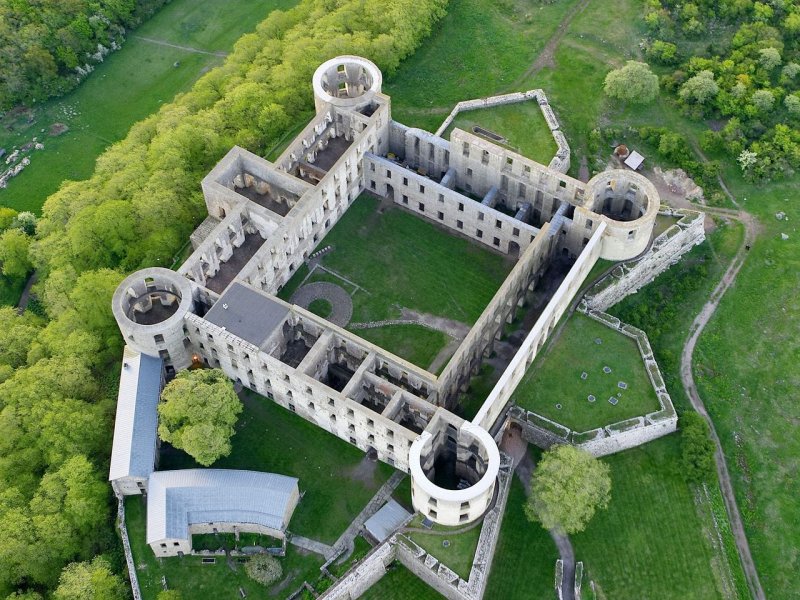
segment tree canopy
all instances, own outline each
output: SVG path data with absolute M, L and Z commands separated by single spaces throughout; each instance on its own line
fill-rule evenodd
M 159 435 L 161 439 L 186 452 L 202 465 L 207 466 L 224 456 L 230 455 L 231 446 L 230 440 L 234 433 L 234 426 L 243 408 L 230 380 L 221 369 L 182 370 L 162 391 L 163 402 L 159 404 Z
M 128 596 L 128 591 L 124 581 L 112 571 L 110 563 L 105 558 L 98 556 L 90 562 L 72 563 L 65 568 L 60 578 L 58 587 L 53 596 L 53 600 L 126 600 Z
M 715 463 L 714 457 L 715 446 L 710 434 L 710 428 L 701 415 L 693 411 L 686 411 L 680 418 L 681 442 L 681 460 L 682 474 L 687 481 L 693 483 L 700 483 L 714 479 Z
M 606 509 L 610 500 L 611 479 L 609 467 L 586 452 L 569 445 L 559 445 L 546 452 L 536 467 L 532 478 L 530 494 L 524 508 L 528 520 L 539 522 L 547 529 L 554 529 L 569 534 L 577 533 L 583 531 L 598 509 Z
M 632 61 L 628 61 L 624 67 L 609 72 L 605 78 L 604 89 L 607 95 L 616 99 L 637 104 L 644 104 L 652 102 L 658 94 L 659 84 L 658 78 L 650 69 L 646 63 Z
M 263 554 L 254 556 L 248 560 L 245 566 L 245 571 L 250 578 L 266 586 L 276 582 L 282 577 L 283 571 L 281 563 L 274 557 L 268 554 Z

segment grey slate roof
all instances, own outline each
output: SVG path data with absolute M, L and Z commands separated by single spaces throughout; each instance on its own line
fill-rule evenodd
M 260 347 L 269 336 L 283 321 L 289 311 L 287 307 L 272 300 L 265 295 L 234 281 L 204 317 L 208 321 L 220 327 L 224 327 L 227 331 L 244 340 Z
M 110 481 L 126 477 L 134 477 L 146 479 L 154 469 L 157 437 L 157 406 L 161 389 L 162 373 L 162 359 L 136 352 L 126 346 L 123 353 L 117 408 L 109 477 Z
M 387 503 L 365 522 L 364 526 L 368 533 L 377 541 L 381 542 L 388 538 L 411 514 L 404 509 L 401 505 L 391 498 Z
M 256 524 L 279 530 L 284 530 L 291 515 L 284 518 L 293 498 L 298 492 L 298 478 L 276 474 L 242 470 L 210 469 L 189 469 L 183 470 L 153 472 L 149 479 L 147 505 L 147 544 L 166 539 L 189 539 L 188 527 L 192 524 L 215 522 Z

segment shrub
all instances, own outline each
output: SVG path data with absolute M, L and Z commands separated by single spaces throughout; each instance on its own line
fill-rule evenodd
M 274 557 L 268 554 L 262 554 L 253 557 L 246 563 L 245 570 L 248 576 L 252 579 L 266 586 L 270 585 L 278 581 L 282 576 L 283 572 L 281 563 Z

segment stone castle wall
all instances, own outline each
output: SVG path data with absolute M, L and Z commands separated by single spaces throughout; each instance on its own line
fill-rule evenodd
M 689 250 L 704 241 L 704 214 L 687 210 L 665 209 L 659 214 L 681 217 L 678 222 L 670 227 L 655 239 L 651 247 L 641 258 L 622 263 L 616 267 L 608 277 L 594 286 L 587 294 L 585 299 L 588 307 L 593 310 L 603 311 L 617 303 L 627 296 L 636 292 L 674 264 Z

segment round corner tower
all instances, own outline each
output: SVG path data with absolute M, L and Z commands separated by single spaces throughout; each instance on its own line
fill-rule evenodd
M 122 281 L 115 292 L 112 301 L 112 311 L 127 345 L 137 351 L 148 355 L 161 357 L 167 366 L 171 366 L 176 370 L 188 367 L 192 362 L 190 349 L 185 345 L 184 316 L 194 309 L 192 284 L 185 278 L 172 270 L 159 267 L 152 267 L 135 272 Z
M 328 103 L 338 107 L 355 110 L 371 103 L 375 95 L 381 92 L 382 74 L 379 68 L 371 61 L 362 57 L 350 55 L 342 55 L 329 60 L 320 65 L 314 73 L 312 81 L 315 100 L 315 106 L 318 113 Z

